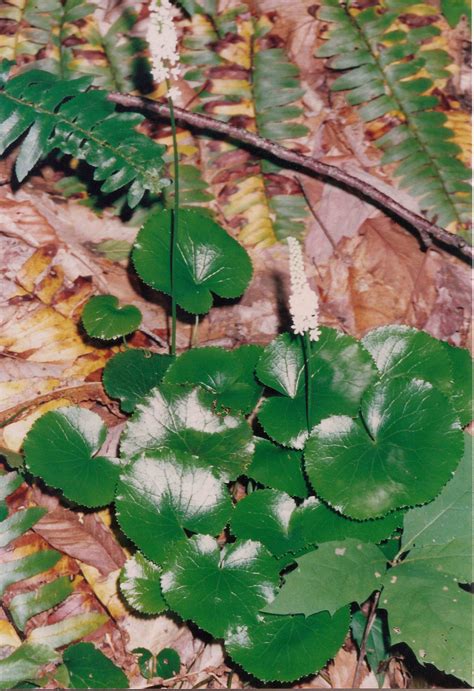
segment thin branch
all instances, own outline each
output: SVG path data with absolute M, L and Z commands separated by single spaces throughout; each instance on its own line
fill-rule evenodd
M 420 238 L 426 247 L 434 243 L 441 248 L 456 254 L 465 261 L 472 262 L 473 250 L 464 238 L 449 232 L 408 209 L 375 187 L 337 167 L 322 162 L 316 159 L 284 147 L 247 130 L 239 128 L 211 117 L 175 107 L 175 116 L 177 121 L 191 128 L 210 132 L 224 136 L 278 160 L 287 163 L 303 172 L 315 174 L 344 186 L 350 190 L 358 192 L 367 199 L 391 213 L 418 231 Z M 153 101 L 144 97 L 113 92 L 108 95 L 110 101 L 124 107 L 142 111 L 149 115 L 170 119 L 169 107 L 164 103 Z
M 377 591 L 374 596 L 371 603 L 360 647 L 359 655 L 352 683 L 351 688 L 359 688 L 362 666 L 366 656 L 366 651 L 368 638 L 377 614 L 377 609 L 381 593 L 380 591 Z

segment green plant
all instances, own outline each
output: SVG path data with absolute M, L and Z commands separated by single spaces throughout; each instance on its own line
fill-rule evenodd
M 324 0 L 318 16 L 332 26 L 328 38 L 316 52 L 319 57 L 330 58 L 329 65 L 331 69 L 345 71 L 330 87 L 335 91 L 346 91 L 347 103 L 358 107 L 359 114 L 364 122 L 369 123 L 379 118 L 390 116 L 390 122 L 384 134 L 374 141 L 384 152 L 382 164 L 396 163 L 395 175 L 401 186 L 420 199 L 420 208 L 444 227 L 455 222 L 460 227 L 470 219 L 470 173 L 459 158 L 461 148 L 451 140 L 455 135 L 448 125 L 446 116 L 437 109 L 440 102 L 435 93 L 434 79 L 450 77 L 446 68 L 451 62 L 450 56 L 443 50 L 430 47 L 430 40 L 440 34 L 440 29 L 431 22 L 416 26 L 404 25 L 399 18 L 407 13 L 419 11 L 421 7 L 410 0 L 382 0 L 360 11 L 356 1 L 350 0 L 342 5 L 336 0 Z M 425 14 L 434 14 L 433 7 L 427 6 Z

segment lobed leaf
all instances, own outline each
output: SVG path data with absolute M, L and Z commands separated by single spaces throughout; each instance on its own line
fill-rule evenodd
M 140 552 L 136 552 L 133 556 L 128 559 L 121 573 L 120 580 L 120 589 L 128 604 L 134 609 L 143 614 L 154 615 L 158 614 L 167 608 L 162 595 L 160 582 L 161 570 L 158 566 L 147 560 Z

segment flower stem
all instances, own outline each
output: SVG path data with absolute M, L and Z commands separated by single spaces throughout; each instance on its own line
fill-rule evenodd
M 175 290 L 175 268 L 177 243 L 179 208 L 179 156 L 176 132 L 176 125 L 172 98 L 168 97 L 168 102 L 170 117 L 170 122 L 172 131 L 173 151 L 174 183 L 174 201 L 172 215 L 171 242 L 170 243 L 170 278 L 171 300 L 171 334 L 170 355 L 176 356 L 176 316 L 177 310 Z M 167 89 L 171 88 L 167 79 Z
M 311 355 L 311 343 L 309 333 L 307 330 L 302 337 L 303 341 L 304 351 L 306 382 L 306 403 L 307 425 L 308 433 L 310 433 L 312 428 L 312 411 L 311 407 L 312 391 L 312 378 Z

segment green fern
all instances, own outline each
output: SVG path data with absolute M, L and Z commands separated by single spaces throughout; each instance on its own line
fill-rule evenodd
M 369 122 L 391 113 L 397 115 L 397 124 L 375 142 L 384 152 L 382 164 L 397 163 L 395 174 L 400 180 L 400 185 L 420 200 L 421 209 L 431 219 L 444 226 L 454 223 L 463 224 L 470 219 L 470 173 L 458 157 L 462 150 L 451 140 L 455 133 L 446 125 L 447 117 L 437 110 L 440 101 L 432 92 L 434 84 L 431 78 L 421 74 L 422 70 L 436 79 L 450 74 L 444 69 L 451 59 L 443 50 L 431 50 L 423 44 L 430 38 L 440 33 L 439 29 L 431 24 L 405 30 L 394 26 L 398 18 L 413 6 L 413 0 L 379 0 L 378 4 L 358 12 L 355 0 L 349 0 L 342 5 L 336 0 L 324 0 L 318 16 L 322 20 L 335 24 L 326 43 L 316 52 L 319 57 L 331 58 L 329 65 L 334 70 L 348 70 L 332 84 L 333 91 L 346 91 L 349 105 L 358 106 L 362 121 Z
M 8 79 L 9 64 L 3 62 L 0 71 L 0 155 L 24 135 L 15 166 L 15 171 L 19 181 L 24 179 L 40 159 L 56 149 L 75 158 L 84 160 L 95 168 L 94 179 L 103 182 L 101 189 L 103 193 L 110 193 L 128 186 L 127 202 L 131 208 L 136 207 L 146 190 L 157 193 L 165 183 L 159 175 L 163 165 L 162 155 L 164 148 L 133 129 L 143 121 L 142 115 L 130 113 L 117 113 L 113 104 L 108 101 L 106 91 L 89 90 L 91 79 L 85 76 L 75 80 L 60 80 L 47 72 L 32 70 Z

